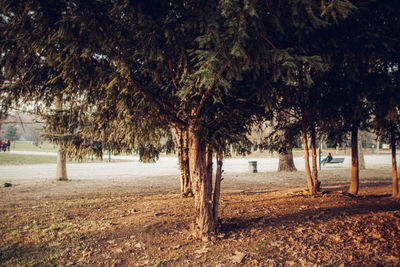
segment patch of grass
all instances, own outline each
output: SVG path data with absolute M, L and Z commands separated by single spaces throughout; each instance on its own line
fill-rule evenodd
M 56 163 L 57 159 L 56 156 L 38 155 L 24 155 L 16 154 L 4 153 L 0 153 L 0 165 L 13 165 L 34 164 Z
M 0 152 L 0 165 L 13 165 L 36 164 L 43 164 L 54 163 L 54 165 L 57 161 L 57 157 L 56 156 L 48 155 L 32 155 L 16 154 Z M 68 162 L 77 163 L 97 163 L 106 161 L 108 160 L 92 159 L 85 159 L 81 161 L 72 159 L 73 160 L 68 160 Z M 117 159 L 119 160 L 112 160 L 112 162 L 120 162 L 129 161 L 127 160 L 121 160 Z
M 11 145 L 10 150 L 19 151 L 25 151 L 44 152 L 55 152 L 58 150 L 57 149 L 56 145 L 48 142 L 44 142 L 39 144 L 39 146 L 35 146 L 35 145 L 28 141 L 16 141 L 14 144 L 14 141 Z

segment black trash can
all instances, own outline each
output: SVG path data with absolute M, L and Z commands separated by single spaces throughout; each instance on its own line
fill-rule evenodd
M 249 172 L 253 173 L 257 173 L 258 172 L 257 169 L 257 161 L 249 161 Z

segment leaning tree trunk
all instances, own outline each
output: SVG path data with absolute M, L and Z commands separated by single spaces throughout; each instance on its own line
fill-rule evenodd
M 359 171 L 358 150 L 358 128 L 354 125 L 351 132 L 351 157 L 352 155 L 351 177 L 350 186 L 348 192 L 349 194 L 356 195 L 358 194 L 359 186 Z
M 319 190 L 319 185 L 318 176 L 317 161 L 316 142 L 316 134 L 314 125 L 311 125 L 311 140 L 312 160 L 313 188 L 312 194 L 315 195 Z
M 314 188 L 313 183 L 310 166 L 309 161 L 309 155 L 308 144 L 306 128 L 304 124 L 303 124 L 302 128 L 302 132 L 304 148 L 305 167 L 307 177 L 307 181 L 308 185 L 309 193 L 312 195 L 314 191 L 313 188 Z
M 210 170 L 212 171 L 212 154 L 205 143 L 204 143 L 197 128 L 190 125 L 188 134 L 189 138 L 189 157 L 190 175 L 192 183 L 192 189 L 194 194 L 195 210 L 195 216 L 194 235 L 198 237 L 207 236 L 216 232 L 217 224 L 217 218 L 214 217 L 214 206 L 211 198 L 212 194 L 212 172 L 210 174 Z
M 392 162 L 392 196 L 397 197 L 399 196 L 399 191 L 398 176 L 397 169 L 396 150 L 396 142 L 395 131 L 393 126 L 391 126 L 391 142 Z
M 190 178 L 189 162 L 188 141 L 188 131 L 185 129 L 180 129 L 176 128 L 175 131 L 177 140 L 178 152 L 179 165 L 180 171 L 180 175 L 181 195 L 184 197 L 193 196 Z
M 360 131 L 358 131 L 358 154 L 359 166 L 359 170 L 365 170 L 366 166 L 365 165 L 364 155 L 362 145 L 362 140 Z

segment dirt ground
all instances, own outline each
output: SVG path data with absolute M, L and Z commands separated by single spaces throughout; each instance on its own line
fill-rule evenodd
M 0 188 L 0 266 L 229 266 L 400 266 L 400 200 L 391 198 L 391 174 L 389 169 L 370 169 L 360 172 L 361 181 L 360 196 L 353 197 L 342 194 L 349 182 L 349 169 L 334 168 L 320 172 L 323 193 L 315 197 L 307 196 L 304 172 L 284 173 L 267 172 L 254 174 L 244 173 L 229 174 L 224 177 L 220 211 L 221 225 L 218 235 L 209 239 L 197 240 L 190 235 L 193 219 L 193 199 L 180 197 L 177 176 L 144 177 L 133 182 L 108 179 L 92 180 L 74 180 L 62 182 L 52 180 L 38 181 L 18 181 L 10 187 Z

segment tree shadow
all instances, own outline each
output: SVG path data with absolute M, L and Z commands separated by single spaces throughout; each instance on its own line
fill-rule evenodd
M 394 199 L 393 200 L 389 199 L 390 194 L 384 194 L 380 195 L 376 194 L 359 196 L 345 195 L 336 191 L 332 193 L 342 196 L 344 198 L 351 198 L 353 203 L 342 206 L 315 209 L 314 208 L 283 214 L 275 214 L 272 212 L 261 216 L 257 216 L 250 218 L 235 216 L 223 219 L 220 230 L 224 233 L 231 234 L 241 230 L 249 230 L 265 226 L 286 226 L 284 227 L 298 226 L 310 222 L 314 222 L 317 220 L 320 222 L 326 222 L 339 216 L 345 216 L 364 215 L 373 212 L 384 212 L 399 211 L 400 209 L 399 201 Z M 379 199 L 388 200 L 384 203 L 372 202 L 368 200 L 377 200 Z

